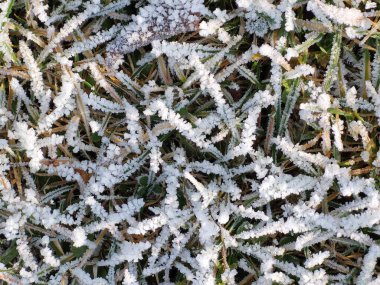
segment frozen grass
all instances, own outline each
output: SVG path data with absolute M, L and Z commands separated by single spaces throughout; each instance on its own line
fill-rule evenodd
M 380 3 L 376 1 L 218 0 L 80 1 L 5 0 L 0 5 L 0 172 L 0 279 L 3 284 L 285 284 L 380 284 L 379 269 L 380 206 L 379 185 L 380 60 L 379 31 Z

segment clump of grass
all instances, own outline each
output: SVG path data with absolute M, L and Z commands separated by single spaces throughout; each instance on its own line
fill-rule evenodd
M 266 0 L 206 1 L 75 1 L 6 0 L 0 6 L 0 280 L 9 284 L 252 284 L 378 284 L 379 230 L 379 178 L 380 156 L 378 131 L 380 119 L 380 90 L 379 3 L 368 1 L 346 1 L 338 5 L 336 1 L 270 1 Z

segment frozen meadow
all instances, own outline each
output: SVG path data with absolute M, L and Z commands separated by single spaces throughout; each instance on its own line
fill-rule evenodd
M 376 0 L 115 0 L 24 0 L 5 0 L 0 3 L 0 280 L 5 284 L 149 285 L 154 284 L 236 285 L 303 284 L 308 285 L 341 284 L 380 285 L 380 268 L 376 261 L 380 256 L 380 20 L 380 2 Z

